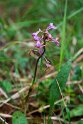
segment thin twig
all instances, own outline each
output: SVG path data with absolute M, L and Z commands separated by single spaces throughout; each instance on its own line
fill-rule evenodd
M 1 116 L 0 119 L 4 124 L 8 124 Z
M 0 116 L 6 118 L 11 118 L 12 116 L 12 115 L 1 113 L 0 112 Z
M 3 103 L 1 104 L 0 105 L 0 107 L 4 105 L 4 104 L 8 102 L 12 99 L 16 99 L 20 97 L 20 93 L 21 94 L 27 90 L 28 88 L 28 86 L 23 88 L 22 89 L 13 95 L 9 98 L 3 101 L 0 101 L 0 103 Z
M 73 56 L 75 57 L 71 58 L 72 63 L 75 59 L 77 59 L 82 53 L 83 55 L 83 48 L 82 48 Z
M 28 115 L 30 115 L 36 112 L 40 112 L 44 111 L 44 110 L 49 108 L 51 106 L 49 105 L 45 105 L 47 106 L 40 107 L 40 108 L 35 110 L 28 113 Z M 56 105 L 64 100 L 68 99 L 67 100 L 68 102 L 69 96 L 67 96 L 65 97 L 64 98 L 59 100 L 54 103 L 54 105 Z

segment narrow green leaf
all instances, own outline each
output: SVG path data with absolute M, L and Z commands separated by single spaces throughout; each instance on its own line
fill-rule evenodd
M 60 95 L 60 91 L 61 88 L 61 92 L 65 87 L 65 83 L 66 84 L 68 77 L 71 67 L 71 62 L 68 62 L 64 64 L 61 69 L 57 76 L 52 83 L 50 89 L 50 96 L 49 100 L 50 104 L 50 110 L 52 111 L 54 106 L 54 102 L 59 99 L 59 98 L 61 94 Z M 59 89 L 58 85 L 57 84 L 57 80 L 60 87 L 60 89 Z
M 64 53 L 65 49 L 64 45 L 65 47 L 65 43 L 66 29 L 66 23 L 67 19 L 66 21 L 67 17 L 67 2 L 69 1 L 66 0 L 65 3 L 64 16 L 63 21 L 62 32 L 61 36 L 62 34 L 61 38 L 62 37 L 61 47 L 60 52 L 60 68 L 64 59 L 64 55 L 65 51 Z
M 26 117 L 27 116 L 23 115 L 25 114 L 19 111 L 17 111 L 13 113 L 12 122 L 12 124 L 28 124 Z

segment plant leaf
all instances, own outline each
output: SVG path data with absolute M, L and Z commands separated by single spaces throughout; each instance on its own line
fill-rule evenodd
M 54 106 L 54 102 L 59 99 L 60 95 L 61 95 L 60 92 L 59 88 L 57 84 L 57 80 L 60 87 L 61 91 L 65 88 L 65 85 L 67 81 L 68 77 L 71 67 L 71 62 L 68 61 L 68 62 L 63 65 L 60 71 L 52 83 L 50 89 L 50 96 L 49 100 L 50 104 L 50 108 L 51 112 Z
M 6 93 L 10 92 L 12 89 L 12 84 L 9 82 L 5 80 L 6 81 L 0 81 L 0 85 Z
M 28 124 L 26 117 L 27 116 L 23 115 L 25 114 L 19 111 L 17 111 L 13 113 L 12 122 L 12 124 Z
M 80 105 L 74 109 L 70 111 L 70 115 L 71 119 L 73 117 L 79 116 L 83 116 L 83 105 Z

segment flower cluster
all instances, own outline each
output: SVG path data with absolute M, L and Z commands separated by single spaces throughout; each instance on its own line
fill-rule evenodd
M 40 28 L 37 32 L 33 33 L 32 34 L 33 38 L 35 42 L 36 42 L 35 47 L 40 49 L 41 50 L 44 46 L 43 42 L 46 41 L 44 42 L 51 41 L 53 42 L 57 45 L 55 46 L 59 46 L 59 43 L 58 38 L 53 38 L 52 35 L 47 31 L 52 30 L 57 28 L 52 24 L 54 23 L 50 23 L 46 29 L 44 30 L 46 31 L 42 31 Z M 39 37 L 39 33 L 42 33 L 41 37 L 40 35 Z

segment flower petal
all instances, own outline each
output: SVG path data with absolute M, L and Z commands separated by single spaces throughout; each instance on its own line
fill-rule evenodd
M 41 45 L 40 41 L 37 41 L 37 43 L 35 45 L 36 48 L 41 48 L 42 47 L 42 43 Z
M 40 37 L 38 37 L 38 33 L 42 31 L 41 30 L 40 28 L 37 32 L 32 33 L 32 35 L 35 41 L 39 41 L 40 39 Z
M 40 39 L 41 38 L 37 36 L 33 36 L 33 37 L 35 41 L 39 41 Z
M 41 47 L 38 52 L 39 52 L 40 56 L 43 52 L 43 49 Z
M 60 45 L 58 39 L 59 38 L 54 38 L 52 39 L 53 41 L 56 45 L 57 46 L 59 46 Z
M 55 29 L 57 28 L 52 24 L 54 23 L 50 23 L 47 28 L 46 30 Z

